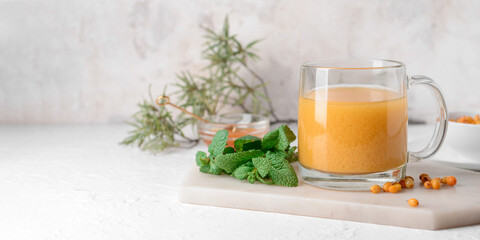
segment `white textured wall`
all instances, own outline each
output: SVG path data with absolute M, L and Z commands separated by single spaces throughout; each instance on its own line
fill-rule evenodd
M 279 114 L 286 117 L 296 117 L 298 70 L 300 64 L 308 60 L 340 58 L 385 58 L 404 61 L 410 74 L 425 74 L 435 78 L 443 89 L 450 109 L 467 108 L 480 108 L 480 2 L 472 0 L 460 1 L 433 0 L 429 1 L 330 1 L 322 0 L 290 1 L 258 0 L 242 1 L 130 0 L 38 1 L 0 1 L 0 122 L 17 123 L 119 122 L 127 119 L 136 109 L 135 104 L 147 95 L 147 88 L 151 83 L 154 94 L 158 94 L 166 83 L 173 81 L 176 73 L 182 70 L 198 71 L 205 62 L 199 61 L 203 33 L 199 26 L 220 28 L 225 14 L 229 13 L 232 29 L 245 41 L 261 38 L 266 38 L 257 48 L 263 60 L 253 67 L 272 83 L 269 87 Z M 409 105 L 422 105 L 427 97 L 420 91 Z

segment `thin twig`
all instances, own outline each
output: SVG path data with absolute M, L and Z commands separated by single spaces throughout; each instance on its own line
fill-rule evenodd
M 248 112 L 248 110 L 244 105 L 243 103 L 239 105 L 240 107 L 240 109 L 241 107 L 244 112 Z

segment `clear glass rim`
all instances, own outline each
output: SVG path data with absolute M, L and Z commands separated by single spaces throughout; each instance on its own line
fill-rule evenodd
M 382 69 L 401 68 L 405 66 L 402 62 L 394 60 L 382 59 L 338 59 L 336 60 L 309 61 L 301 64 L 301 68 L 307 68 L 330 69 L 353 70 L 363 70 Z M 386 63 L 385 66 L 381 66 L 375 67 L 377 66 L 363 67 L 343 67 L 340 65 L 346 65 L 349 63 L 357 62 L 360 63 L 373 62 L 378 61 L 384 63 Z
M 198 124 L 200 128 L 205 129 L 203 128 L 219 127 L 223 127 L 236 126 L 249 127 L 264 126 L 269 125 L 270 121 L 268 117 L 259 114 L 245 113 L 225 113 L 227 114 L 222 114 L 218 116 L 221 117 L 226 117 L 230 116 L 230 117 L 234 116 L 251 115 L 252 117 L 256 117 L 258 120 L 253 122 L 247 123 L 221 123 L 213 122 L 213 118 L 214 117 L 210 117 L 206 119 L 212 121 L 207 123 L 199 121 Z

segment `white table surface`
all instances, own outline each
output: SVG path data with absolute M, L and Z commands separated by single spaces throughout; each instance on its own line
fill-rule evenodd
M 155 155 L 118 144 L 130 128 L 124 125 L 4 126 L 0 127 L 0 239 L 209 239 L 390 239 L 463 239 L 480 239 L 480 225 L 436 231 L 422 230 L 317 218 L 184 204 L 178 202 L 178 189 L 183 176 L 194 163 L 194 155 L 197 150 L 207 148 L 203 143 L 192 149 L 177 149 Z M 413 140 L 430 131 L 427 127 L 411 126 L 408 131 Z

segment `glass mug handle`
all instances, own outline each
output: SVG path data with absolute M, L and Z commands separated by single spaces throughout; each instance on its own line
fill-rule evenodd
M 433 156 L 439 149 L 442 144 L 444 140 L 448 125 L 448 121 L 447 116 L 448 114 L 444 98 L 437 84 L 430 78 L 426 76 L 420 75 L 408 76 L 408 84 L 409 88 L 416 85 L 424 85 L 432 92 L 435 97 L 437 104 L 439 108 L 439 116 L 436 122 L 433 136 L 426 147 L 419 151 L 413 152 L 408 152 L 408 161 L 413 162 Z

